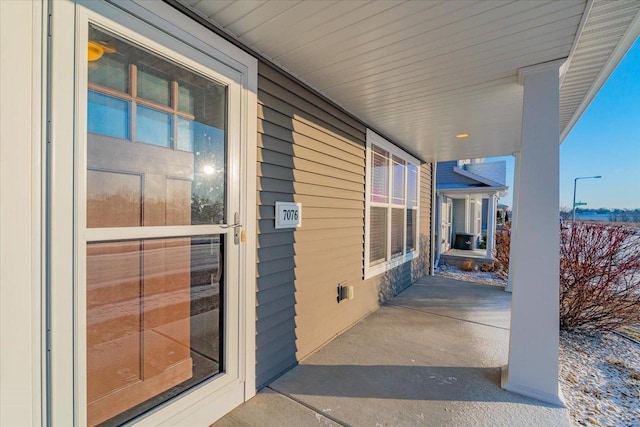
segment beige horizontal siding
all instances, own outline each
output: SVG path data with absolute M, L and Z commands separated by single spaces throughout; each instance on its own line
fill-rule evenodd
M 361 210 L 355 209 L 326 208 L 320 207 L 313 207 L 305 206 L 304 213 L 305 219 L 336 218 L 362 218 Z M 262 205 L 258 210 L 258 219 L 267 219 L 274 220 L 275 216 L 275 209 L 271 206 Z
M 257 286 L 257 385 L 264 385 L 376 308 L 382 300 L 410 284 L 412 271 L 410 263 L 378 277 L 363 281 L 365 193 L 365 126 L 304 87 L 267 65 L 260 63 L 258 86 L 258 156 L 257 197 L 258 203 Z M 275 204 L 278 200 L 302 203 L 302 227 L 295 229 L 274 229 Z M 337 287 L 342 281 L 354 286 L 355 300 L 337 303 Z M 420 189 L 421 197 L 430 199 L 430 186 L 423 182 Z M 421 233 L 424 213 L 431 209 L 421 205 Z
M 419 255 L 412 263 L 412 280 L 416 280 L 429 272 L 431 256 L 431 246 L 430 242 L 432 213 L 432 174 L 433 168 L 432 164 L 423 164 L 420 169 L 420 190 L 419 223 L 418 227 L 419 233 L 419 239 L 418 243 Z
M 325 197 L 309 195 L 294 195 L 287 193 L 258 192 L 258 201 L 261 206 L 267 205 L 274 206 L 276 201 L 295 201 L 303 204 L 303 209 L 306 207 L 331 208 L 333 206 L 340 209 L 359 209 L 364 213 L 364 202 L 355 200 L 343 199 L 333 199 L 330 197 Z
M 359 172 L 357 173 L 338 169 L 327 165 L 315 163 L 315 162 L 297 158 L 293 160 L 293 164 L 289 166 L 282 166 L 266 163 L 260 163 L 258 166 L 258 173 L 260 176 L 281 177 L 289 177 L 293 180 L 296 179 L 297 173 L 310 173 L 315 175 L 330 176 L 344 180 L 362 184 L 364 187 L 364 175 Z M 292 166 L 296 169 L 291 169 Z
M 293 166 L 288 158 L 289 163 L 284 163 L 286 156 L 298 158 L 310 161 L 354 173 L 362 173 L 364 169 L 364 162 L 359 164 L 351 157 L 344 155 L 331 147 L 327 147 L 323 152 L 321 147 L 316 147 L 317 149 L 310 148 L 300 145 L 296 145 L 284 140 L 265 135 L 258 134 L 258 146 L 265 155 L 279 154 L 275 157 L 279 159 L 277 164 L 288 167 Z M 266 160 L 267 164 L 272 161 Z M 262 161 L 259 156 L 258 161 Z
M 357 227 L 362 229 L 363 221 L 361 218 L 334 218 L 312 219 L 305 218 L 299 233 L 307 233 L 311 231 L 324 230 L 330 229 L 335 230 L 349 229 Z M 258 220 L 258 227 L 261 233 L 280 232 L 290 232 L 285 229 L 275 229 L 274 224 L 274 220 Z
M 328 129 L 319 129 L 310 122 L 299 116 L 292 118 L 281 113 L 264 105 L 258 104 L 258 118 L 265 122 L 271 123 L 285 128 L 290 130 L 297 134 L 305 135 L 319 141 L 326 141 L 327 145 L 333 146 L 339 148 L 344 151 L 357 155 L 362 148 L 360 144 L 352 142 L 351 137 L 344 137 L 342 133 L 337 133 Z
M 259 91 L 264 93 L 266 97 L 259 97 L 259 102 L 268 105 L 286 104 L 286 106 L 278 108 L 279 112 L 295 117 L 301 117 L 309 119 L 323 128 L 333 131 L 350 139 L 364 140 L 365 129 L 363 125 L 339 111 L 333 106 L 319 99 L 316 95 L 299 85 L 294 86 L 290 85 L 291 80 L 279 73 L 264 75 L 270 73 L 261 74 L 267 67 L 261 67 L 262 69 L 259 73 L 258 87 Z M 276 99 L 269 99 L 268 96 Z
M 291 177 L 274 174 L 270 175 L 259 175 L 259 178 L 268 179 L 276 179 L 291 182 L 320 185 L 333 188 L 338 187 L 362 193 L 364 187 L 363 183 L 352 182 L 332 176 L 316 174 L 302 171 L 294 171 Z M 263 180 L 258 179 L 258 183 Z
M 337 188 L 334 186 L 312 184 L 273 179 L 262 177 L 257 184 L 258 191 L 281 193 L 286 193 L 291 190 L 300 195 L 306 195 L 332 197 L 351 200 L 364 201 L 364 195 L 362 191 L 355 191 L 351 189 Z

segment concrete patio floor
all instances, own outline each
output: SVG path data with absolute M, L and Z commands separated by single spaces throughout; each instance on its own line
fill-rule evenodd
M 217 422 L 213 426 L 313 426 L 317 425 L 356 426 L 570 426 L 568 411 L 500 389 L 500 369 L 507 362 L 510 309 L 510 294 L 495 287 L 465 283 L 436 276 L 422 279 L 265 388 L 258 395 Z

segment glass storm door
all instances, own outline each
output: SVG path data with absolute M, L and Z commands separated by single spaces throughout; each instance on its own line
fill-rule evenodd
M 441 236 L 441 254 L 451 249 L 452 227 L 452 218 L 453 212 L 451 199 L 447 198 L 443 198 L 442 205 Z
M 87 421 L 90 426 L 112 420 L 111 424 L 119 424 L 168 399 L 187 388 L 219 373 L 223 367 L 221 344 L 223 278 L 226 235 L 221 233 L 179 236 L 164 227 L 220 224 L 224 222 L 226 160 L 226 87 L 99 28 L 90 25 L 88 41 L 86 224 L 88 231 L 103 230 L 98 239 L 88 238 L 86 244 L 86 295 Z M 143 227 L 156 227 L 154 237 L 143 237 L 140 232 Z M 121 228 L 110 236 L 110 228 Z
M 207 425 L 255 393 L 255 209 L 257 66 L 255 59 L 219 39 L 163 2 L 93 1 L 49 1 L 51 39 L 46 58 L 48 68 L 46 169 L 47 173 L 47 332 L 47 424 L 64 426 L 163 425 Z
M 236 81 L 115 24 L 90 14 L 78 36 L 77 45 L 88 50 L 77 81 L 79 121 L 83 122 L 75 146 L 77 252 L 75 257 L 77 330 L 75 339 L 77 383 L 75 396 L 79 425 L 120 425 L 148 413 L 192 388 L 227 383 L 238 378 L 238 322 L 228 315 L 237 312 L 240 228 L 238 169 L 240 151 L 233 143 L 240 122 L 228 116 L 239 109 L 239 90 Z

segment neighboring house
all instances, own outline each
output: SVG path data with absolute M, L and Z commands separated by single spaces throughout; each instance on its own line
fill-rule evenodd
M 484 259 L 492 259 L 498 215 L 498 199 L 506 195 L 508 188 L 506 184 L 506 161 L 485 162 L 481 159 L 441 162 L 437 163 L 436 182 L 437 199 L 436 204 L 436 239 L 439 243 L 436 247 L 436 258 L 440 260 L 440 255 L 445 254 L 453 248 L 465 250 L 477 249 L 486 241 Z
M 558 255 L 559 145 L 639 32 L 640 1 L 569 0 L 560 2 L 240 1 L 148 0 L 0 1 L 0 426 L 80 426 L 110 420 L 110 424 L 208 426 L 363 318 L 422 275 L 434 272 L 434 162 L 515 154 L 514 221 L 511 250 L 513 288 L 508 366 L 503 375 L 504 388 L 560 405 L 558 385 Z
M 512 213 L 509 206 L 507 205 L 498 203 L 497 208 L 497 225 L 498 229 L 502 226 L 508 222 L 512 221 L 511 220 Z

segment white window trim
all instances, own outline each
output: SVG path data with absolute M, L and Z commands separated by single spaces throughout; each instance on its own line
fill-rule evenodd
M 364 251 L 364 279 L 368 279 L 417 258 L 419 254 L 420 193 L 420 173 L 421 161 L 407 153 L 371 130 L 367 128 L 366 139 L 365 199 L 365 228 Z M 390 176 L 389 187 L 389 203 L 383 203 L 371 202 L 371 181 L 372 173 L 371 168 L 372 144 L 387 151 L 390 156 L 394 155 L 417 167 L 417 178 L 416 189 L 417 193 L 416 216 L 414 243 L 415 249 L 407 254 L 405 249 L 403 255 L 391 258 L 391 244 L 390 233 L 391 214 L 387 218 L 387 229 L 389 233 L 387 240 L 387 260 L 370 267 L 370 209 L 377 206 L 388 207 L 402 207 L 392 203 L 392 166 L 390 161 L 389 172 Z M 408 168 L 405 164 L 404 200 L 405 218 L 403 230 L 403 249 L 406 247 L 406 217 L 408 182 Z

